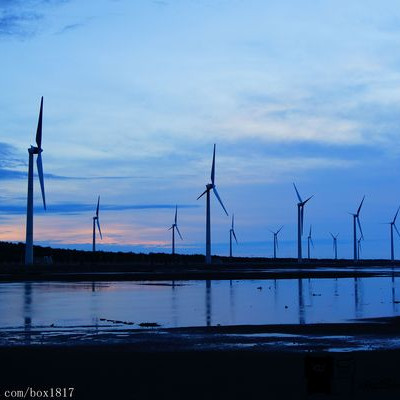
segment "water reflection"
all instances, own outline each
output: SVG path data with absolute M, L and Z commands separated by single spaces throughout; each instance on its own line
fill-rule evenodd
M 298 279 L 298 294 L 299 314 L 299 324 L 305 324 L 305 310 L 304 306 L 303 287 L 303 281 L 302 279 Z
M 32 313 L 31 307 L 32 301 L 32 284 L 29 282 L 25 282 L 24 285 L 24 310 L 23 308 L 24 322 L 25 336 L 26 344 L 30 344 L 31 342 L 31 333 L 32 321 L 31 317 Z
M 355 307 L 355 318 L 362 318 L 363 311 L 362 308 L 363 305 L 362 300 L 362 295 L 361 278 L 354 278 L 354 287 Z
M 230 280 L 229 291 L 229 293 L 230 315 L 232 323 L 233 324 L 235 324 L 235 301 L 234 292 L 234 288 L 232 280 Z
M 207 326 L 211 326 L 211 306 L 212 308 L 211 301 L 211 282 L 212 281 L 208 280 L 206 282 L 206 324 Z
M 172 315 L 173 326 L 178 326 L 178 312 L 177 297 L 175 281 L 173 279 L 171 286 L 171 299 Z
M 226 325 L 241 324 L 272 324 L 334 322 L 350 319 L 398 315 L 400 311 L 396 299 L 396 271 L 386 277 L 368 278 L 310 279 L 281 279 L 275 280 L 219 281 L 117 282 L 102 282 L 70 283 L 48 282 L 4 283 L 0 286 L 0 329 L 20 328 L 26 332 L 27 341 L 30 341 L 30 332 L 38 328 L 52 328 L 59 329 L 92 326 L 94 330 L 112 327 L 114 329 L 138 328 L 141 322 L 155 322 L 165 327 Z
M 396 290 L 395 283 L 396 285 L 395 278 L 394 268 L 391 275 L 392 291 L 392 305 L 393 313 L 397 313 L 398 303 L 396 299 Z

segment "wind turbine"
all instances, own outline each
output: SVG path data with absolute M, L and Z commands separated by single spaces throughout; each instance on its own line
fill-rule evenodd
M 230 236 L 230 258 L 232 258 L 232 235 L 238 245 L 238 242 L 235 234 L 234 227 L 234 216 L 232 213 L 232 222 L 230 232 L 229 230 Z
M 337 260 L 337 238 L 339 234 L 338 233 L 335 237 L 330 231 L 330 235 L 332 236 L 333 242 L 333 248 L 335 256 L 335 260 Z
M 172 253 L 174 256 L 175 252 L 175 228 L 181 240 L 183 240 L 183 239 L 177 225 L 177 204 L 176 206 L 174 222 L 170 228 L 167 230 L 172 230 Z
M 278 229 L 279 230 L 275 232 L 271 230 L 270 231 L 272 234 L 273 232 L 274 242 L 274 260 L 276 257 L 276 255 L 278 247 L 278 235 L 281 230 L 284 227 L 282 226 Z
M 307 238 L 308 256 L 309 261 L 311 257 L 310 256 L 310 243 L 314 249 L 314 246 L 312 238 L 312 227 L 310 224 L 310 227 L 309 234 Z
M 304 207 L 307 202 L 313 197 L 313 195 L 308 198 L 304 201 L 302 199 L 299 193 L 295 184 L 293 183 L 297 196 L 299 200 L 299 203 L 297 203 L 298 211 L 298 263 L 302 262 L 302 247 L 301 238 L 303 234 L 304 212 Z
M 228 214 L 216 189 L 215 182 L 215 152 L 216 146 L 214 143 L 213 158 L 211 172 L 211 183 L 206 185 L 206 189 L 197 199 L 197 200 L 201 198 L 206 193 L 206 264 L 211 264 L 211 235 L 210 212 L 210 191 L 212 190 L 217 198 L 227 216 Z
M 400 207 L 397 210 L 392 222 L 388 223 L 390 224 L 390 228 L 391 246 L 391 260 L 394 261 L 394 245 L 393 228 L 394 228 L 399 236 L 400 236 L 400 234 L 395 224 L 398 213 L 399 213 Z
M 357 236 L 357 225 L 358 225 L 361 235 L 362 240 L 364 238 L 359 218 L 359 214 L 365 198 L 365 194 L 359 206 L 356 214 L 349 213 L 353 216 L 353 236 L 354 256 L 354 260 L 355 262 L 358 258 Z
M 102 239 L 102 235 L 100 227 L 99 218 L 99 206 L 100 196 L 98 196 L 97 208 L 96 209 L 96 214 L 93 218 L 93 244 L 92 251 L 95 252 L 96 250 L 96 223 L 97 225 L 100 236 L 101 240 Z
M 46 210 L 46 206 L 44 184 L 42 158 L 41 154 L 43 150 L 42 147 L 42 126 L 43 104 L 43 95 L 41 99 L 40 109 L 36 135 L 36 142 L 37 146 L 31 146 L 28 150 L 29 155 L 28 174 L 27 212 L 26 229 L 25 265 L 33 264 L 33 167 L 33 163 L 34 155 L 37 154 L 37 167 L 44 209 Z

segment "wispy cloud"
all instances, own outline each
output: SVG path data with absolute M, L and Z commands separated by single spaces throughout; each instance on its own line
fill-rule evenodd
M 48 204 L 46 212 L 44 212 L 40 204 L 35 207 L 35 213 L 68 214 L 79 214 L 93 211 L 94 214 L 95 210 L 95 204 L 75 203 L 58 203 L 56 204 Z M 174 204 L 133 204 L 129 205 L 105 204 L 101 204 L 101 211 L 122 211 L 135 210 L 158 209 L 175 209 L 176 205 Z M 4 204 L 0 204 L 0 212 L 17 215 L 26 213 L 26 205 Z M 201 207 L 198 205 L 183 204 L 178 206 L 181 208 L 196 208 Z
M 70 0 L 0 0 L 0 37 L 12 36 L 24 38 L 34 35 L 40 27 L 38 23 L 44 19 L 44 7 L 62 4 L 67 2 Z

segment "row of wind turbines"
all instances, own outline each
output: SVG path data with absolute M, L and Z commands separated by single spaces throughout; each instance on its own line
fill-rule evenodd
M 26 232 L 25 263 L 27 265 L 33 264 L 33 173 L 34 155 L 37 155 L 37 169 L 44 209 L 46 210 L 46 206 L 44 182 L 42 158 L 42 130 L 43 108 L 43 96 L 40 103 L 40 108 L 37 128 L 36 133 L 36 146 L 31 145 L 28 151 L 29 156 L 28 171 L 28 180 Z M 215 162 L 216 146 L 214 143 L 211 173 L 211 183 L 206 183 L 206 189 L 198 196 L 197 200 L 206 195 L 206 264 L 211 264 L 211 192 L 213 192 L 226 215 L 229 215 L 216 188 L 215 179 Z M 293 184 L 298 199 L 297 208 L 297 244 L 298 262 L 301 263 L 303 259 L 302 252 L 302 238 L 304 231 L 304 210 L 307 203 L 312 199 L 313 195 L 303 200 L 295 184 Z M 361 249 L 361 242 L 364 238 L 359 216 L 365 197 L 364 195 L 356 213 L 350 213 L 353 217 L 353 245 L 354 261 L 359 260 Z M 100 196 L 98 196 L 96 211 L 93 218 L 92 249 L 94 253 L 96 250 L 96 225 L 101 239 L 102 237 L 99 218 Z M 394 261 L 394 229 L 400 237 L 400 233 L 396 225 L 396 221 L 400 208 L 400 206 L 390 224 L 391 252 L 391 260 Z M 183 241 L 183 239 L 177 224 L 178 208 L 176 205 L 175 212 L 174 223 L 168 229 L 172 231 L 172 253 L 175 254 L 175 230 Z M 232 215 L 232 220 L 231 227 L 229 231 L 230 240 L 229 244 L 230 256 L 232 258 L 232 247 L 233 239 L 238 243 L 234 228 L 234 215 Z M 275 232 L 271 231 L 274 241 L 274 258 L 277 258 L 278 240 L 278 235 L 284 226 L 282 226 Z M 312 235 L 312 229 L 310 225 L 310 230 L 307 239 L 308 258 L 310 258 L 310 245 L 313 246 Z M 337 260 L 337 235 L 331 234 L 333 241 L 333 247 L 335 258 Z

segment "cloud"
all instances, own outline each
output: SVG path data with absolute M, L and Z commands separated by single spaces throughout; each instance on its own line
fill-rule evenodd
M 35 213 L 68 214 L 68 215 L 85 213 L 86 212 L 95 212 L 95 205 L 83 203 L 58 203 L 54 204 L 47 204 L 47 212 L 43 211 L 41 204 L 35 207 Z M 101 204 L 101 211 L 122 211 L 135 210 L 158 209 L 175 209 L 176 205 L 174 204 L 132 204 L 128 205 L 106 204 Z M 4 204 L 0 204 L 0 212 L 16 215 L 25 214 L 26 212 L 26 205 Z M 198 205 L 182 204 L 184 205 L 178 205 L 179 208 L 196 208 L 201 207 Z
M 1 0 L 0 5 L 0 37 L 4 37 L 11 36 L 23 38 L 31 36 L 35 34 L 39 27 L 38 23 L 44 19 L 44 15 L 43 11 L 45 6 L 58 5 L 68 2 L 70 0 Z M 42 12 L 37 12 L 38 8 L 42 10 Z
M 73 23 L 75 24 L 70 24 L 63 27 L 58 33 L 59 34 L 63 34 L 80 28 L 85 24 L 79 23 Z

